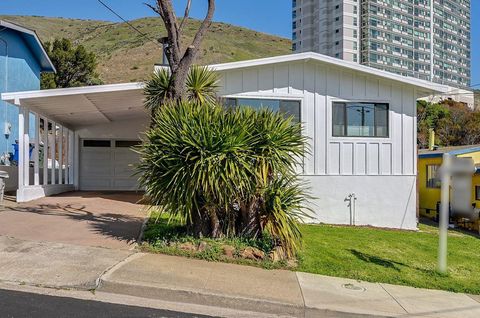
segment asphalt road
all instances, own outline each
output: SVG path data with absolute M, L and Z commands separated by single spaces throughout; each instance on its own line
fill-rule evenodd
M 163 310 L 122 305 L 60 297 L 51 296 L 20 292 L 16 291 L 0 290 L 0 318 L 55 318 L 59 317 L 78 318 L 90 317 L 101 318 L 155 318 L 159 317 L 172 318 L 213 318 L 208 316 L 187 314 L 183 313 Z

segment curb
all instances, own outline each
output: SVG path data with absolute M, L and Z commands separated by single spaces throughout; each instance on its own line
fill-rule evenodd
M 309 318 L 320 317 L 350 318 L 359 317 L 392 317 L 394 316 L 374 315 L 352 313 L 314 308 L 308 308 L 302 305 L 297 305 L 285 303 L 264 299 L 255 299 L 243 297 L 224 295 L 212 293 L 205 291 L 181 290 L 168 287 L 157 287 L 110 281 L 102 278 L 97 290 L 114 294 L 120 294 L 145 298 L 198 305 L 226 308 L 236 310 L 254 312 L 277 315 L 281 316 Z

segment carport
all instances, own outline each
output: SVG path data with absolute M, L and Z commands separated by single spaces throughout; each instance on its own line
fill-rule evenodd
M 25 202 L 49 195 L 75 190 L 100 191 L 129 191 L 138 189 L 137 177 L 133 176 L 133 166 L 138 160 L 137 154 L 130 149 L 139 142 L 141 134 L 149 124 L 149 116 L 143 105 L 143 83 L 126 83 L 109 85 L 8 93 L 2 94 L 2 100 L 19 106 L 18 171 L 17 202 Z

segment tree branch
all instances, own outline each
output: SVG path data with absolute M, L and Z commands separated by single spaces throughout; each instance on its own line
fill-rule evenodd
M 188 0 L 187 4 L 185 9 L 184 16 L 180 25 L 179 30 L 180 34 L 182 32 L 184 27 L 189 16 L 191 5 L 191 0 Z

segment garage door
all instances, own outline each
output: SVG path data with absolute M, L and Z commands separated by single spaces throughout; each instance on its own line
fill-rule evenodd
M 139 141 L 135 140 L 114 140 L 82 139 L 80 145 L 80 169 L 79 178 L 81 190 L 113 191 L 117 190 L 124 191 L 129 191 L 138 190 L 138 176 L 134 176 L 134 167 L 139 161 L 139 156 L 130 147 L 138 145 Z

